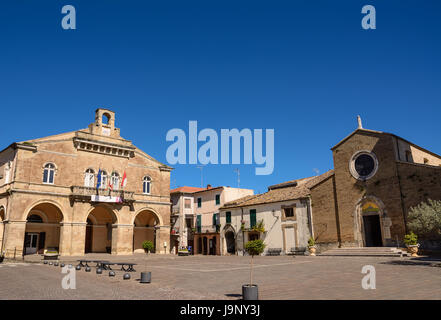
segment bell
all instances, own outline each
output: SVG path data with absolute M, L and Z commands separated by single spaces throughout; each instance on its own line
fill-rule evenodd
M 115 272 L 114 271 L 110 271 L 109 273 L 109 277 L 114 277 L 115 276 Z
M 65 265 L 66 264 L 62 263 L 60 265 L 61 268 L 65 267 Z
M 129 273 L 125 273 L 123 277 L 124 280 L 129 280 L 130 278 L 130 274 Z
M 77 270 L 81 270 L 81 265 L 77 265 L 75 269 Z
M 85 269 L 86 272 L 90 272 L 91 270 L 91 269 L 88 265 Z
M 96 274 L 102 274 L 102 269 L 101 268 L 97 268 L 96 270 Z

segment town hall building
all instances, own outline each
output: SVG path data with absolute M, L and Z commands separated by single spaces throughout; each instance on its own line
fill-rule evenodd
M 94 122 L 86 129 L 56 135 L 12 144 L 0 152 L 0 251 L 9 257 L 25 254 L 43 253 L 45 249 L 54 248 L 63 256 L 82 255 L 89 252 L 98 252 L 116 254 L 129 254 L 142 249 L 142 241 L 149 240 L 154 242 L 156 253 L 168 253 L 170 246 L 170 200 L 169 185 L 171 168 L 159 162 L 120 136 L 120 129 L 115 127 L 115 113 L 106 109 L 97 109 Z

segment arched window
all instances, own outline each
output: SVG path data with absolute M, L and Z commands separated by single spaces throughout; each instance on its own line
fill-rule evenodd
M 143 193 L 146 194 L 150 194 L 151 192 L 151 178 L 149 176 L 145 176 L 143 179 Z
M 88 187 L 92 187 L 91 188 L 95 186 L 94 184 L 95 182 L 94 177 L 95 177 L 93 169 L 87 169 L 85 173 L 84 184 L 84 186 Z
M 104 113 L 102 119 L 102 123 L 107 125 L 111 123 L 110 122 L 111 117 L 108 113 Z
M 43 175 L 43 183 L 48 184 L 53 184 L 54 182 L 55 169 L 55 165 L 51 163 L 49 163 L 45 165 Z
M 101 182 L 100 187 L 101 189 L 105 189 L 107 187 L 108 181 L 108 176 L 106 171 L 101 171 Z
M 111 183 L 113 190 L 118 190 L 119 188 L 120 177 L 118 173 L 117 172 L 113 172 L 111 176 Z
M 39 215 L 33 214 L 28 217 L 27 222 L 38 223 L 43 223 L 43 220 Z

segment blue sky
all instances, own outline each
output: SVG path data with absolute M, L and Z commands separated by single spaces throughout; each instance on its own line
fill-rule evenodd
M 93 121 L 96 107 L 105 107 L 117 112 L 117 124 L 123 136 L 160 161 L 166 162 L 166 132 L 174 127 L 188 130 L 188 120 L 197 120 L 199 128 L 212 128 L 219 132 L 223 128 L 275 128 L 275 167 L 272 176 L 258 176 L 254 174 L 255 165 L 208 165 L 203 169 L 204 184 L 237 186 L 235 168 L 241 169 L 241 186 L 264 192 L 268 185 L 315 174 L 315 168 L 322 173 L 333 167 L 330 148 L 356 128 L 356 115 L 361 114 L 365 128 L 392 132 L 441 155 L 441 2 L 424 0 L 338 1 L 224 1 L 108 1 L 31 1 L 5 0 L 0 3 L 0 104 L 3 120 L 0 127 L 0 149 L 14 142 L 84 128 Z M 185 185 L 199 186 L 201 182 L 200 170 L 194 165 L 175 165 L 171 180 L 173 187 Z M 377 30 L 361 29 L 361 8 L 367 4 L 375 5 L 377 13 Z M 61 8 L 66 4 L 74 5 L 77 12 L 77 30 L 63 30 Z

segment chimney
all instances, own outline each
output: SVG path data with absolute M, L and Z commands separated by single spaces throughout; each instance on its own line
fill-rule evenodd
M 211 189 L 212 188 L 211 184 L 207 184 L 207 189 Z

